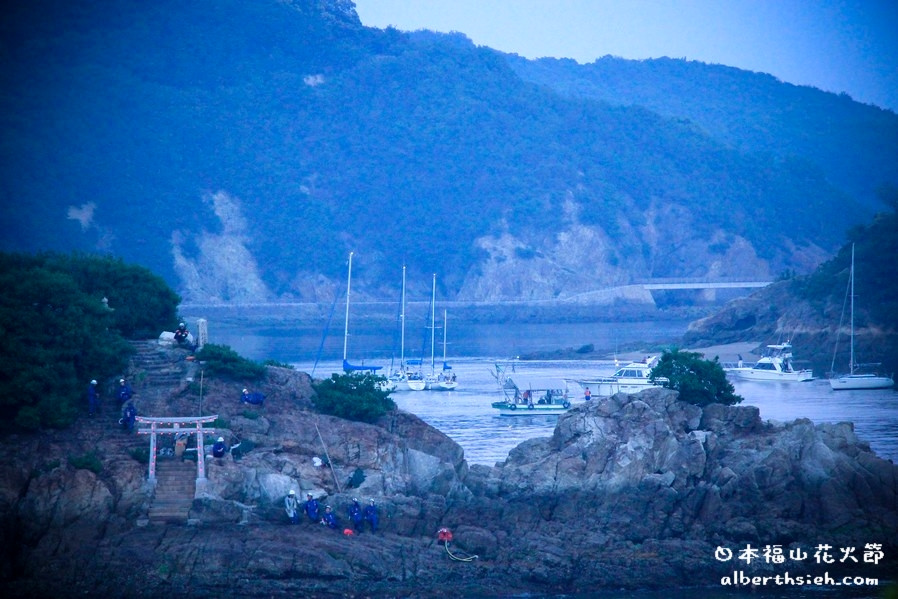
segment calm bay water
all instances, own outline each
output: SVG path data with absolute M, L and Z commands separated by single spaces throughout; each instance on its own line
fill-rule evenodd
M 490 404 L 503 397 L 493 373 L 497 363 L 524 376 L 567 378 L 611 374 L 615 368 L 614 360 L 586 361 L 529 361 L 509 359 L 519 354 L 592 344 L 606 349 L 641 342 L 647 345 L 669 342 L 685 332 L 687 322 L 657 322 L 568 324 L 479 324 L 449 327 L 449 360 L 459 379 L 459 388 L 451 392 L 397 392 L 392 396 L 401 409 L 414 413 L 458 442 L 470 463 L 491 465 L 506 458 L 509 451 L 521 442 L 534 437 L 551 436 L 557 416 L 499 416 Z M 737 393 L 745 398 L 744 404 L 758 406 L 762 419 L 782 421 L 807 418 L 814 422 L 854 422 L 856 435 L 882 457 L 898 463 L 898 392 L 891 390 L 833 392 L 824 379 L 801 383 L 733 382 Z M 286 329 L 262 330 L 251 325 L 222 325 L 209 323 L 210 342 L 229 345 L 242 355 L 258 360 L 270 358 L 293 365 L 319 379 L 341 370 L 343 342 L 342 330 L 333 332 L 322 341 L 321 330 Z M 349 361 L 388 367 L 399 338 L 390 330 L 360 327 L 360 333 L 349 338 Z M 415 345 L 407 334 L 405 358 L 421 356 L 429 363 L 430 349 L 424 350 L 420 334 Z M 582 401 L 577 386 L 573 386 L 574 401 Z M 736 360 L 736 356 L 720 355 L 722 361 Z
M 670 342 L 683 334 L 688 324 L 684 321 L 665 321 L 610 323 L 497 324 L 454 324 L 449 320 L 447 334 L 447 354 L 450 358 L 465 357 L 495 356 L 505 359 L 529 353 L 579 347 L 592 343 L 596 348 L 616 348 L 635 343 L 647 345 Z M 313 362 L 317 359 L 337 360 L 342 358 L 344 339 L 342 321 L 330 325 L 329 333 L 324 336 L 325 322 L 319 327 L 259 327 L 251 323 L 209 322 L 209 336 L 212 343 L 229 345 L 242 355 L 254 359 L 270 358 L 287 363 Z M 347 342 L 349 362 L 384 364 L 392 358 L 399 360 L 401 349 L 399 332 L 379 324 L 362 320 L 353 325 Z M 408 326 L 405 338 L 405 357 L 431 359 L 430 332 L 421 327 Z M 442 358 L 442 330 L 436 331 L 436 357 Z
M 481 358 L 465 358 L 450 362 L 460 381 L 456 391 L 397 391 L 392 396 L 400 408 L 413 413 L 440 430 L 461 445 L 469 462 L 491 465 L 506 458 L 510 450 L 526 439 L 551 435 L 558 419 L 554 416 L 501 416 L 489 405 L 503 396 L 493 375 L 497 363 L 514 369 L 516 374 L 560 379 L 614 373 L 614 361 L 528 361 L 506 362 Z M 758 406 L 762 420 L 786 421 L 807 417 L 814 422 L 854 422 L 856 434 L 880 456 L 898 463 L 898 392 L 891 390 L 833 392 L 826 381 L 816 380 L 803 383 L 779 383 L 735 382 L 736 392 L 746 399 L 742 404 Z M 295 367 L 320 379 L 340 370 L 342 362 L 328 361 L 317 364 L 300 362 Z M 583 401 L 578 385 L 571 388 L 574 404 Z

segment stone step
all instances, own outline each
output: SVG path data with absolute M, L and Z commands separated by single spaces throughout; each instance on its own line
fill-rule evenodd
M 196 487 L 195 483 L 197 474 L 196 463 L 166 460 L 162 460 L 157 463 L 156 477 L 157 482 L 153 500 L 148 512 L 148 520 L 156 522 L 186 522 L 192 505 Z

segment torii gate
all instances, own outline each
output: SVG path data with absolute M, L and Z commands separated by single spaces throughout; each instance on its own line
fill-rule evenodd
M 144 426 L 138 428 L 138 434 L 150 434 L 150 447 L 148 481 L 151 485 L 156 486 L 156 434 L 197 434 L 197 473 L 195 497 L 199 497 L 204 493 L 207 480 L 205 472 L 204 434 L 215 434 L 215 428 L 204 428 L 202 424 L 212 422 L 217 419 L 218 415 L 182 417 L 151 417 L 137 416 L 135 420 Z

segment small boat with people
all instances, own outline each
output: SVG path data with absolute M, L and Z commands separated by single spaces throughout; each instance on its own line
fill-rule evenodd
M 793 347 L 789 340 L 784 343 L 767 345 L 763 356 L 753 366 L 740 365 L 724 368 L 726 373 L 742 380 L 755 381 L 802 382 L 814 380 L 812 369 L 801 369 L 796 367 L 793 361 Z
M 564 379 L 531 377 L 523 375 L 514 374 L 506 378 L 502 388 L 504 400 L 491 403 L 493 408 L 499 410 L 500 415 L 508 416 L 558 415 L 566 412 L 571 406 L 568 387 Z
M 607 397 L 619 392 L 630 393 L 637 393 L 645 389 L 662 385 L 667 379 L 659 378 L 652 381 L 650 377 L 652 369 L 659 363 L 659 356 L 647 356 L 640 361 L 633 361 L 617 369 L 612 375 L 578 379 L 573 379 L 584 391 L 585 396 Z

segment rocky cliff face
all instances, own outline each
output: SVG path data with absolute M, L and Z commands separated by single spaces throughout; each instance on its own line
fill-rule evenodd
M 478 302 L 563 300 L 570 303 L 606 305 L 620 302 L 638 305 L 654 305 L 652 294 L 636 283 L 655 277 L 768 280 L 787 263 L 794 269 L 811 270 L 827 257 L 827 251 L 813 245 L 797 248 L 788 247 L 788 263 L 782 255 L 763 257 L 747 239 L 717 228 L 709 234 L 698 227 L 689 211 L 675 206 L 654 206 L 646 212 L 629 205 L 613 218 L 613 226 L 588 223 L 581 215 L 582 208 L 572 198 L 564 203 L 564 226 L 552 231 L 510 231 L 504 222 L 495 224 L 500 233 L 485 235 L 474 241 L 481 259 L 466 272 L 449 278 L 462 281 L 459 289 L 446 289 L 451 300 Z M 250 250 L 266 246 L 260 236 L 268 233 L 249 226 L 240 199 L 220 190 L 203 198 L 217 220 L 196 234 L 176 230 L 171 237 L 172 262 L 179 279 L 178 291 L 187 303 L 220 304 L 280 301 L 329 302 L 343 290 L 345 283 L 310 271 L 297 272 L 286 293 L 273 290 L 266 283 L 266 259 Z M 394 296 L 394 288 L 383 288 L 383 281 L 365 279 L 357 274 L 353 287 L 364 296 L 382 299 L 384 293 Z
M 459 446 L 413 416 L 397 412 L 372 425 L 343 421 L 311 412 L 309 380 L 305 374 L 272 368 L 260 390 L 268 395 L 263 408 L 248 408 L 237 401 L 240 384 L 205 380 L 203 410 L 220 414 L 225 423 L 213 435 L 242 438 L 243 456 L 209 461 L 207 488 L 180 523 L 163 524 L 146 517 L 153 498 L 144 484 L 145 466 L 127 454 L 147 441 L 88 422 L 70 431 L 31 437 L 4 437 L 0 473 L 5 555 L 2 586 L 6 594 L 72 596 L 89 592 L 149 597 L 172 592 L 250 596 L 297 593 L 307 596 L 418 596 L 574 592 L 610 587 L 718 585 L 719 576 L 734 569 L 778 574 L 784 567 L 758 562 L 748 566 L 715 560 L 715 548 L 776 545 L 813 551 L 818 543 L 863 548 L 867 543 L 879 544 L 891 559 L 886 565 L 861 564 L 851 573 L 882 577 L 893 561 L 898 528 L 898 467 L 873 455 L 848 424 L 816 425 L 803 419 L 790 423 L 763 423 L 752 406 L 698 408 L 678 401 L 675 392 L 659 389 L 582 404 L 560 418 L 553 437 L 524 442 L 496 467 L 467 466 Z M 347 536 L 312 523 L 288 526 L 282 507 L 283 496 L 292 488 L 332 504 L 343 521 L 351 498 L 375 498 L 381 511 L 381 531 Z M 182 368 L 180 382 L 165 384 L 136 367 L 137 394 L 143 413 L 193 413 L 199 408 L 189 362 L 174 360 L 168 368 Z M 434 535 L 444 525 L 456 535 L 448 550 L 457 555 L 479 555 L 471 562 L 453 561 Z M 102 466 L 96 473 L 66 459 L 93 447 Z M 791 573 L 814 566 L 801 562 L 788 567 Z M 315 458 L 328 457 L 333 468 L 317 466 Z
M 791 289 L 791 281 L 780 281 L 743 298 L 733 300 L 717 313 L 691 323 L 683 339 L 683 344 L 688 347 L 698 347 L 750 340 L 758 341 L 761 349 L 764 345 L 791 340 L 795 350 L 796 358 L 810 362 L 817 376 L 823 376 L 830 371 L 837 338 L 841 333 L 842 344 L 835 369 L 844 369 L 848 364 L 847 323 L 839 334 L 841 303 L 813 304 L 798 297 Z M 898 370 L 898 336 L 889 323 L 878 324 L 869 321 L 855 327 L 855 349 L 858 356 L 865 356 L 866 360 L 882 362 L 883 371 L 889 374 Z

